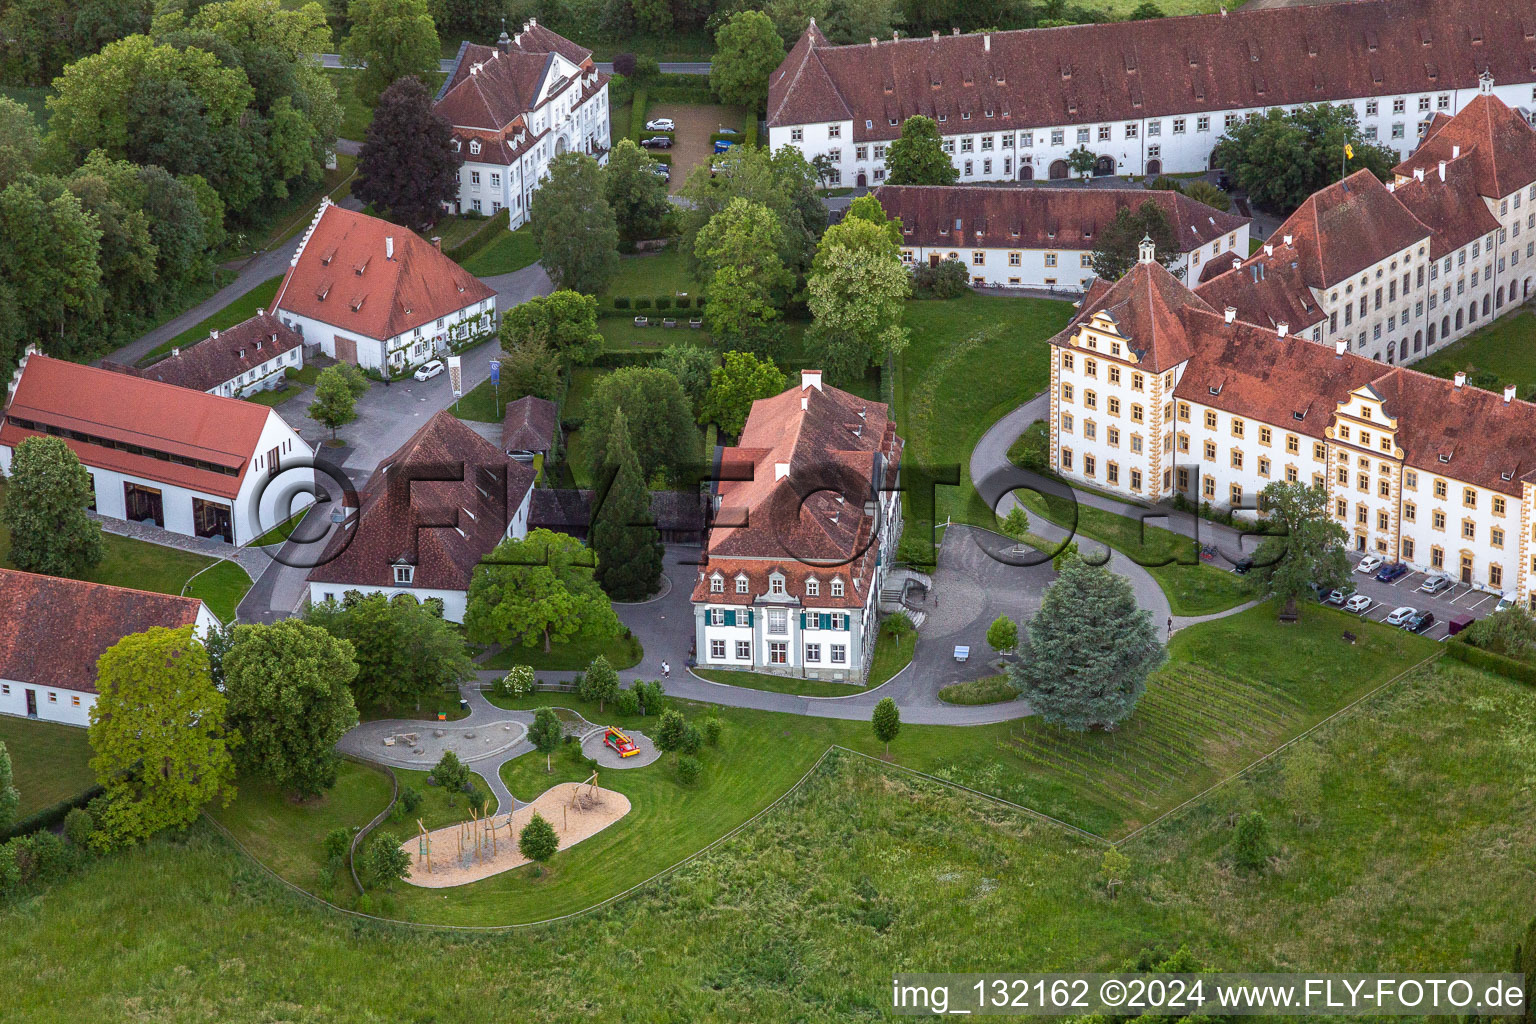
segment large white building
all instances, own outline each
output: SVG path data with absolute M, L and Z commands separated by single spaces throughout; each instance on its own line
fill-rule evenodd
M 805 369 L 799 386 L 754 403 L 737 446 L 720 450 L 714 499 L 715 515 L 692 596 L 697 664 L 704 668 L 746 670 L 855 683 L 866 676 L 875 645 L 878 593 L 902 529 L 898 479 L 902 444 L 886 406 L 822 384 L 821 371 Z
M 1084 146 L 1097 156 L 1096 174 L 1148 175 L 1206 170 L 1217 138 L 1240 120 L 1269 111 L 1326 102 L 1353 106 L 1366 137 L 1407 155 L 1418 139 L 1420 125 L 1435 113 L 1454 114 L 1479 93 L 1478 75 L 1491 72 L 1499 99 L 1515 108 L 1536 109 L 1536 14 L 1528 0 L 1358 0 L 1347 2 L 1053 28 L 897 39 L 833 47 L 813 22 L 770 78 L 768 121 L 770 147 L 793 146 L 807 158 L 828 157 L 834 185 L 876 185 L 885 180 L 885 150 L 909 116 L 934 118 L 964 182 L 1069 177 L 1068 154 Z
M 610 144 L 608 75 L 596 69 L 591 52 L 530 19 L 514 37 L 504 33 L 494 47 L 463 42 L 454 66 L 437 97 L 434 110 L 452 126 L 455 148 L 462 160 L 458 201 L 449 208 L 450 213 L 478 212 L 490 216 L 504 209 L 509 210 L 509 227 L 515 229 L 528 219 L 531 196 L 554 157 L 569 151 L 587 153 L 605 163 Z
M 11 381 L 0 434 L 0 471 L 10 472 L 14 448 L 30 436 L 53 436 L 65 441 L 91 475 L 94 499 L 91 508 L 104 517 L 147 523 L 175 533 L 224 541 L 239 546 L 250 542 L 312 500 L 312 449 L 273 409 L 261 404 L 199 392 L 152 380 L 51 358 L 29 348 Z
M 89 713 L 96 699 L 97 660 L 122 638 L 156 627 L 175 629 L 191 625 L 200 638 L 218 621 L 199 599 L 161 594 L 0 568 L 0 713 L 83 727 L 89 726 Z
M 881 186 L 874 193 L 887 215 L 901 221 L 903 262 L 909 266 L 955 259 L 966 266 L 972 285 L 1084 291 L 1094 276 L 1090 259 L 1102 232 L 1122 209 L 1136 210 L 1150 202 L 1164 213 L 1178 243 L 1178 259 L 1168 268 L 1183 280 L 1194 282 L 1203 267 L 1227 257 L 1245 258 L 1249 250 L 1249 218 L 1214 209 L 1176 192 L 1159 190 L 901 186 Z

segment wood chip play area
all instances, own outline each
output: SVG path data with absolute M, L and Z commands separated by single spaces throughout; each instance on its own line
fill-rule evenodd
M 551 823 L 559 840 L 558 848 L 563 850 L 594 835 L 629 813 L 632 804 L 623 794 L 597 786 L 595 775 L 585 783 L 560 783 L 547 790 L 535 800 L 511 813 L 477 818 L 414 836 L 400 847 L 412 856 L 412 868 L 405 881 L 421 887 L 444 888 L 467 884 L 530 863 L 518 850 L 518 836 L 536 812 Z

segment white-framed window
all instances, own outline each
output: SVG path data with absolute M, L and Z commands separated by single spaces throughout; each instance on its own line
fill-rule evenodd
M 829 616 L 830 622 L 830 628 L 834 630 L 844 630 L 848 628 L 848 613 L 833 613 Z
M 1137 122 L 1129 122 L 1124 125 L 1124 135 L 1126 139 L 1133 139 L 1138 137 L 1139 125 Z
M 846 645 L 838 644 L 832 644 L 830 647 L 831 658 L 830 659 L 833 664 L 846 664 L 847 658 L 847 650 Z
M 769 664 L 782 665 L 787 663 L 787 643 L 783 642 L 771 642 L 769 645 Z
M 735 589 L 737 594 L 744 594 L 748 592 L 748 580 L 745 575 L 741 575 L 735 578 Z
M 770 593 L 774 595 L 784 595 L 786 591 L 784 579 L 782 576 L 775 575 L 770 577 Z
M 836 597 L 844 596 L 844 580 L 840 577 L 835 577 L 831 583 L 831 596 Z
M 788 635 L 788 614 L 786 609 L 778 608 L 770 608 L 767 613 L 767 633 L 774 635 Z
M 477 198 L 471 200 L 472 209 L 478 212 L 482 212 L 482 201 Z
M 1097 133 L 1097 140 L 1103 142 L 1111 141 L 1112 135 L 1112 129 L 1110 125 L 1099 126 Z
M 710 657 L 715 660 L 724 660 L 726 656 L 726 641 L 722 640 L 710 640 Z
M 720 608 L 711 608 L 709 611 L 709 624 L 713 626 L 721 626 L 725 625 L 725 610 Z
M 805 592 L 806 596 L 818 596 L 819 592 L 819 582 L 816 578 L 811 578 L 806 581 L 805 588 Z
M 472 140 L 469 147 L 471 155 L 478 155 L 481 151 L 481 143 L 477 140 Z
M 57 693 L 51 690 L 48 694 L 48 702 L 52 704 L 53 703 L 57 703 Z
M 1085 144 L 1090 141 L 1090 129 L 1086 128 L 1078 128 L 1076 132 L 1076 139 L 1079 144 Z
M 740 660 L 751 660 L 751 645 L 750 641 L 736 641 L 736 658 Z
M 1060 146 L 1064 144 L 1064 129 L 1053 129 L 1050 136 L 1052 146 Z
M 828 138 L 841 138 L 841 124 L 833 124 L 828 126 L 827 135 L 828 133 Z
M 413 582 L 414 566 L 408 565 L 394 565 L 394 580 L 397 585 L 409 585 Z
M 821 645 L 816 643 L 809 643 L 805 645 L 805 661 L 808 663 L 821 661 Z
M 1172 130 L 1173 134 L 1181 134 L 1185 133 L 1186 122 L 1185 118 L 1174 118 L 1172 121 Z
M 471 184 L 478 187 L 481 183 L 481 173 L 477 170 L 471 170 L 470 175 Z
M 791 142 L 803 142 L 803 128 L 791 128 Z

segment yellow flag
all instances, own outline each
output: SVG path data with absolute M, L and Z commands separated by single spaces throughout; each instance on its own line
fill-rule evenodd
M 1346 159 L 1353 159 L 1353 150 L 1351 144 L 1345 143 L 1344 152 Z

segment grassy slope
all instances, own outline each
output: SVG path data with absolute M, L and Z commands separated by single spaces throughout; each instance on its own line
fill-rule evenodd
M 278 275 L 264 282 L 212 315 L 151 350 L 150 357 L 169 352 L 174 347 L 187 347 L 208 337 L 211 331 L 228 329 L 255 315 L 258 309 L 270 309 L 283 275 Z
M 0 743 L 7 749 L 12 763 L 13 783 L 21 796 L 17 817 L 25 816 L 89 788 L 96 781 L 88 765 L 92 752 L 85 729 L 5 715 L 0 717 Z
M 491 276 L 508 273 L 524 268 L 538 261 L 540 254 L 530 226 L 526 224 L 515 231 L 504 232 L 502 237 L 464 263 L 465 269 L 477 276 Z
M 868 687 L 853 684 L 743 671 L 715 669 L 695 669 L 694 673 L 702 678 L 714 682 L 768 691 L 812 697 L 841 697 L 861 692 Z
M 1098 882 L 1099 850 L 1034 820 L 848 761 L 832 765 L 758 825 L 664 883 L 604 911 L 561 925 L 500 935 L 458 936 L 375 928 L 311 909 L 281 891 L 203 829 L 100 861 L 25 908 L 0 914 L 0 958 L 30 966 L 0 980 L 9 1019 L 22 1022 L 142 1016 L 171 1024 L 217 1020 L 238 1024 L 283 1017 L 338 1020 L 479 1020 L 491 998 L 499 1012 L 542 1019 L 569 1014 L 575 997 L 584 1019 L 869 1020 L 884 1014 L 892 963 L 956 970 L 1109 969 L 1148 945 L 1186 945 L 1214 969 L 1325 970 L 1474 970 L 1507 963 L 1536 895 L 1526 859 L 1508 854 L 1536 843 L 1536 795 L 1528 751 L 1536 736 L 1529 690 L 1443 662 L 1320 733 L 1323 798 L 1309 822 L 1298 827 L 1281 793 L 1276 765 L 1233 789 L 1236 803 L 1265 809 L 1281 851 L 1274 874 L 1257 879 L 1232 872 L 1224 804 L 1201 805 L 1125 849 L 1133 862 L 1118 900 L 1106 899 Z M 515 963 L 518 983 L 488 992 L 473 980 L 504 971 Z
M 225 622 L 233 620 L 239 602 L 254 583 L 237 562 L 225 560 L 217 563 L 191 580 L 187 589 L 187 595 L 202 599 L 212 612 Z
M 504 670 L 518 664 L 529 665 L 540 671 L 582 671 L 600 654 L 606 656 L 615 669 L 629 669 L 639 662 L 644 652 L 640 643 L 632 637 L 622 637 L 611 640 L 579 639 L 566 644 L 554 644 L 547 655 L 540 646 L 509 648 L 504 649 L 482 663 L 482 668 Z
M 1501 385 L 1513 383 L 1518 385 L 1520 397 L 1526 399 L 1536 396 L 1536 313 L 1524 311 L 1504 316 L 1486 327 L 1414 364 L 1414 368 L 1447 379 L 1452 378 L 1457 371 L 1464 370 L 1470 373 L 1484 369 L 1496 375 Z
M 870 687 L 879 686 L 894 676 L 910 663 L 914 655 L 917 637 L 916 632 L 910 632 L 898 640 L 881 630 L 877 638 L 876 646 L 871 665 L 868 683 Z

